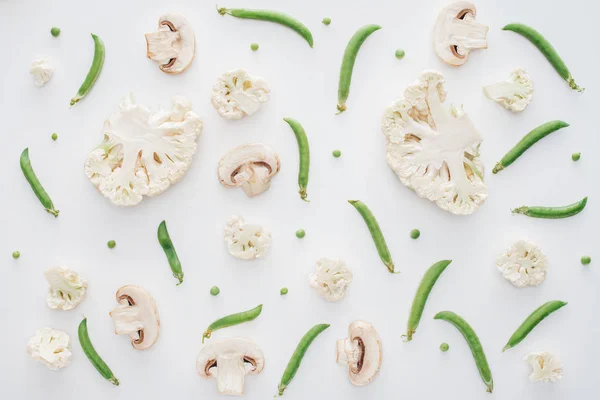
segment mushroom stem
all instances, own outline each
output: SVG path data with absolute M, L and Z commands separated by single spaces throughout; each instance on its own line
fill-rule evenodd
M 140 318 L 140 311 L 138 306 L 131 306 L 128 304 L 121 304 L 113 310 L 110 314 L 113 320 L 115 332 L 117 334 L 127 334 L 134 340 L 139 340 L 139 331 L 143 329 L 143 324 Z
M 353 369 L 356 368 L 361 358 L 361 348 L 358 340 L 352 340 L 347 338 L 345 339 L 341 339 L 336 341 L 337 349 L 337 353 L 336 362 L 341 364 L 348 365 Z
M 246 373 L 244 359 L 236 355 L 226 354 L 221 357 L 217 358 L 216 371 L 211 374 L 216 377 L 217 382 L 217 386 L 219 393 L 230 395 L 243 395 L 244 380 Z

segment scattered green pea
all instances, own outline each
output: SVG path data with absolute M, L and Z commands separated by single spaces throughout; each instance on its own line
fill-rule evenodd
M 332 153 L 333 157 L 338 158 L 341 156 L 341 151 L 339 150 L 336 150 L 332 151 Z
M 296 237 L 300 239 L 301 239 L 305 237 L 305 231 L 304 229 L 300 229 L 296 231 Z
M 109 240 L 107 243 L 107 247 L 110 249 L 112 249 L 116 246 L 116 242 L 113 240 Z
M 449 350 L 449 345 L 446 343 L 442 343 L 439 348 L 443 352 L 445 352 Z
M 54 37 L 58 37 L 60 35 L 61 31 L 61 29 L 57 27 L 52 27 L 50 31 L 51 35 Z
M 284 295 L 288 294 L 288 288 L 284 288 L 286 287 L 282 288 L 281 287 L 280 294 L 280 295 Z
M 55 141 L 59 138 L 58 137 L 57 133 L 52 133 L 51 137 L 53 141 Z
M 587 256 L 583 256 L 582 258 L 581 256 L 581 262 L 583 265 L 587 265 L 591 263 L 591 257 Z M 14 254 L 13 252 L 13 256 L 14 258 Z
M 220 290 L 217 286 L 213 286 L 210 290 L 210 294 L 213 296 L 217 296 L 220 292 Z
M 405 51 L 401 49 L 397 49 L 395 53 L 395 57 L 398 59 L 403 59 L 405 56 Z
M 420 236 L 420 231 L 418 229 L 414 229 L 410 231 L 410 237 L 413 239 L 418 239 Z
M 581 155 L 581 153 L 579 152 L 577 153 L 573 153 L 571 158 L 572 158 L 573 161 L 578 161 L 580 159 Z
M 328 26 L 328 24 L 329 26 L 331 22 L 331 18 L 327 17 L 325 18 L 323 18 L 322 22 L 323 24 Z
M 13 259 L 18 259 L 20 256 L 20 252 L 18 251 L 14 251 L 12 254 Z
M 252 51 L 257 51 L 259 49 L 259 45 L 256 43 L 252 43 L 250 47 Z

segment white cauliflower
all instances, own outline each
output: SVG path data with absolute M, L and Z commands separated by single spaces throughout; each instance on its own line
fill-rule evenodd
M 529 377 L 532 382 L 546 382 L 553 383 L 563 378 L 563 366 L 559 359 L 559 358 L 548 352 L 540 352 L 538 353 L 531 353 L 524 357 L 524 361 L 528 362 L 532 366 L 533 370 Z
M 347 267 L 344 261 L 339 259 L 321 258 L 316 262 L 316 272 L 309 274 L 309 280 L 310 286 L 314 288 L 318 294 L 327 300 L 333 302 L 341 300 L 344 297 L 346 290 L 353 279 L 353 274 Z
M 386 109 L 382 121 L 382 131 L 386 137 L 387 161 L 402 183 L 416 192 L 419 196 L 433 201 L 441 208 L 454 214 L 465 215 L 473 213 L 486 199 L 488 195 L 487 187 L 483 181 L 483 165 L 479 156 L 479 148 L 482 138 L 464 111 L 453 106 L 448 110 L 443 105 L 446 95 L 443 76 L 437 71 L 424 71 L 417 82 L 407 87 L 403 96 Z
M 72 355 L 69 344 L 70 338 L 66 332 L 55 330 L 51 328 L 45 327 L 36 330 L 35 334 L 28 342 L 27 351 L 31 358 L 41 362 L 52 370 L 58 370 L 67 366 L 70 364 Z
M 36 86 L 40 87 L 47 83 L 51 78 L 53 74 L 54 70 L 54 65 L 47 59 L 42 58 L 38 59 L 35 59 L 30 66 L 30 70 L 29 71 L 33 79 Z
M 539 247 L 532 243 L 524 240 L 519 240 L 513 244 L 506 252 L 498 257 L 496 264 L 499 270 L 507 280 L 517 287 L 522 288 L 528 286 L 537 286 L 545 280 L 546 276 L 548 261 L 546 256 Z
M 45 277 L 50 286 L 47 295 L 46 302 L 49 308 L 56 310 L 62 310 L 66 311 L 74 308 L 82 302 L 85 297 L 88 285 L 87 281 L 82 278 L 75 272 L 69 268 L 63 266 L 61 267 L 51 267 L 44 272 Z
M 190 166 L 197 147 L 196 140 L 202 132 L 202 122 L 197 114 L 191 110 L 191 102 L 180 96 L 173 97 L 171 110 L 160 109 L 155 112 L 144 106 L 134 103 L 133 95 L 129 94 L 123 98 L 119 106 L 119 111 L 112 115 L 104 124 L 103 130 L 104 140 L 87 158 L 85 164 L 85 173 L 97 189 L 114 204 L 122 206 L 132 206 L 141 202 L 144 196 L 155 196 L 165 191 L 184 176 Z
M 528 106 L 532 99 L 533 93 L 533 83 L 531 79 L 524 69 L 520 68 L 516 68 L 511 73 L 509 80 L 486 86 L 483 89 L 485 96 L 490 99 L 495 101 L 503 107 L 516 113 L 521 112 Z
M 268 101 L 270 90 L 266 81 L 262 78 L 250 76 L 244 69 L 235 69 L 221 75 L 218 79 L 212 90 L 212 103 L 219 115 L 227 119 L 235 120 L 240 119 L 247 115 L 252 115 L 260 108 L 260 104 Z
M 237 258 L 249 260 L 263 257 L 267 252 L 271 244 L 271 234 L 262 227 L 258 225 L 246 224 L 243 217 L 235 216 L 231 216 L 228 220 L 224 233 L 224 238 L 229 250 L 230 254 Z

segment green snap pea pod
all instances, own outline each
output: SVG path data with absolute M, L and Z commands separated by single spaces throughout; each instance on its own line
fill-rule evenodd
M 176 284 L 179 285 L 183 282 L 184 275 L 181 264 L 167 229 L 166 222 L 163 220 L 159 225 L 157 234 L 159 243 L 164 251 L 165 253 L 174 277 L 180 281 Z
M 340 73 L 338 92 L 338 105 L 337 103 L 338 115 L 346 110 L 346 101 L 348 98 L 352 79 L 353 69 L 359 50 L 366 39 L 373 33 L 382 27 L 378 25 L 365 25 L 358 30 L 351 38 L 346 47 L 343 58 Z
M 117 386 L 119 385 L 119 381 L 108 366 L 98 354 L 92 344 L 88 334 L 87 323 L 87 318 L 84 318 L 79 325 L 78 330 L 78 335 L 81 347 L 89 360 L 96 369 L 106 380 L 110 381 L 113 385 Z
M 299 367 L 306 352 L 316 337 L 330 326 L 329 324 L 318 324 L 313 327 L 302 337 L 289 361 L 278 386 L 278 396 L 282 396 L 285 390 L 289 385 L 294 377 Z
M 395 271 L 395 267 L 393 262 L 386 242 L 380 227 L 375 217 L 367 206 L 363 202 L 356 200 L 349 200 L 348 202 L 358 211 L 364 220 L 369 230 L 380 257 L 382 261 L 391 273 L 400 273 Z
M 439 320 L 443 320 L 450 323 L 458 329 L 465 339 L 471 351 L 480 375 L 487 388 L 487 392 L 492 393 L 493 389 L 493 380 L 491 371 L 481 343 L 475 332 L 472 328 L 463 318 L 451 311 L 442 311 L 435 315 L 434 319 Z
M 567 304 L 566 302 L 556 300 L 550 301 L 544 304 L 532 312 L 511 336 L 503 350 L 503 352 L 517 345 L 526 338 L 529 333 L 543 320 L 550 315 Z
M 451 260 L 442 260 L 432 265 L 425 273 L 421 281 L 414 298 L 411 309 L 407 326 L 407 334 L 402 336 L 406 341 L 410 341 L 417 328 L 421 318 L 429 295 L 433 287 L 440 276 L 451 262 Z
M 309 145 L 305 130 L 299 122 L 291 118 L 284 118 L 284 121 L 288 123 L 294 132 L 298 144 L 299 152 L 299 170 L 298 177 L 299 193 L 302 200 L 307 201 L 307 194 L 306 192 L 309 178 L 310 154 Z
M 295 31 L 307 41 L 311 48 L 313 47 L 313 38 L 309 29 L 302 23 L 296 19 L 290 16 L 280 12 L 268 10 L 240 9 L 230 9 L 223 7 L 221 8 L 217 7 L 217 10 L 220 15 L 224 15 L 228 14 L 237 18 L 246 19 L 250 19 L 266 21 L 276 23 L 287 27 Z
M 524 37 L 537 47 L 558 73 L 569 85 L 573 89 L 582 92 L 586 89 L 580 87 L 575 82 L 571 74 L 566 65 L 553 46 L 549 43 L 545 37 L 534 29 L 526 25 L 517 23 L 513 23 L 505 26 L 503 30 L 508 31 L 512 31 Z
M 526 135 L 495 165 L 492 172 L 495 174 L 512 164 L 515 161 L 527 150 L 537 142 L 548 135 L 558 130 L 569 126 L 569 123 L 558 120 L 548 122 L 537 127 Z
M 59 210 L 56 210 L 50 197 L 41 184 L 34 171 L 29 158 L 28 147 L 22 153 L 20 157 L 20 166 L 23 173 L 26 179 L 30 185 L 36 196 L 47 212 L 51 214 L 55 217 L 58 217 L 59 213 Z
M 585 207 L 587 203 L 587 196 L 581 200 L 575 203 L 565 206 L 555 207 L 533 206 L 523 206 L 513 209 L 512 212 L 516 214 L 521 214 L 535 218 L 556 219 L 567 218 L 575 215 L 581 212 Z
M 92 63 L 87 75 L 84 81 L 80 87 L 77 93 L 70 101 L 70 107 L 77 103 L 89 93 L 99 76 L 102 69 L 105 57 L 105 47 L 103 41 L 99 37 L 94 34 L 91 34 L 94 42 L 94 55 Z
M 228 327 L 237 325 L 254 320 L 261 314 L 263 305 L 262 304 L 252 309 L 238 313 L 232 314 L 226 316 L 216 320 L 208 326 L 202 337 L 202 343 L 204 343 L 204 338 L 208 339 L 214 331 Z

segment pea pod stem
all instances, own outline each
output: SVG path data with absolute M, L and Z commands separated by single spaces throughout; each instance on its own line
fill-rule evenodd
M 310 151 L 307 136 L 305 130 L 299 122 L 291 118 L 284 118 L 284 121 L 289 124 L 295 135 L 298 144 L 299 154 L 299 167 L 298 178 L 299 192 L 301 199 L 308 202 L 306 192 L 309 178 L 310 158 Z
M 569 123 L 558 120 L 548 122 L 537 127 L 531 131 L 520 140 L 494 167 L 492 172 L 495 174 L 512 164 L 515 161 L 527 150 L 540 140 L 550 134 L 558 130 L 569 126 Z
M 51 199 L 40 182 L 34 171 L 29 158 L 28 148 L 25 148 L 20 157 L 20 167 L 26 179 L 30 185 L 34 193 L 47 212 L 57 218 L 59 214 L 59 210 L 56 210 Z
M 263 305 L 261 304 L 256 307 L 252 309 L 245 311 L 233 314 L 231 314 L 216 320 L 209 325 L 203 334 L 202 339 L 202 343 L 204 343 L 204 340 L 210 338 L 212 333 L 217 330 L 251 321 L 257 318 L 261 314 Z
M 78 337 L 82 348 L 86 356 L 99 373 L 107 380 L 117 387 L 119 385 L 119 381 L 108 366 L 99 355 L 96 351 L 89 337 L 87 326 L 87 318 L 84 318 L 79 325 L 78 330 Z
M 505 351 L 517 345 L 526 338 L 529 333 L 542 321 L 547 317 L 567 304 L 565 301 L 554 300 L 545 303 L 532 312 L 517 329 L 509 339 L 502 351 Z
M 76 95 L 70 101 L 70 107 L 77 103 L 89 93 L 96 82 L 101 72 L 104 63 L 105 55 L 105 47 L 103 42 L 96 34 L 91 34 L 94 42 L 94 55 L 92 63 L 84 81 L 80 87 Z
M 174 277 L 179 281 L 176 285 L 180 285 L 183 281 L 184 276 L 181 264 L 167 229 L 166 223 L 164 220 L 159 224 L 157 235 L 159 243 L 164 251 L 168 261 Z
M 586 207 L 588 197 L 586 197 L 579 201 L 566 206 L 555 207 L 535 206 L 523 206 L 513 209 L 512 212 L 516 214 L 520 214 L 534 218 L 557 219 L 567 218 L 579 214 Z

